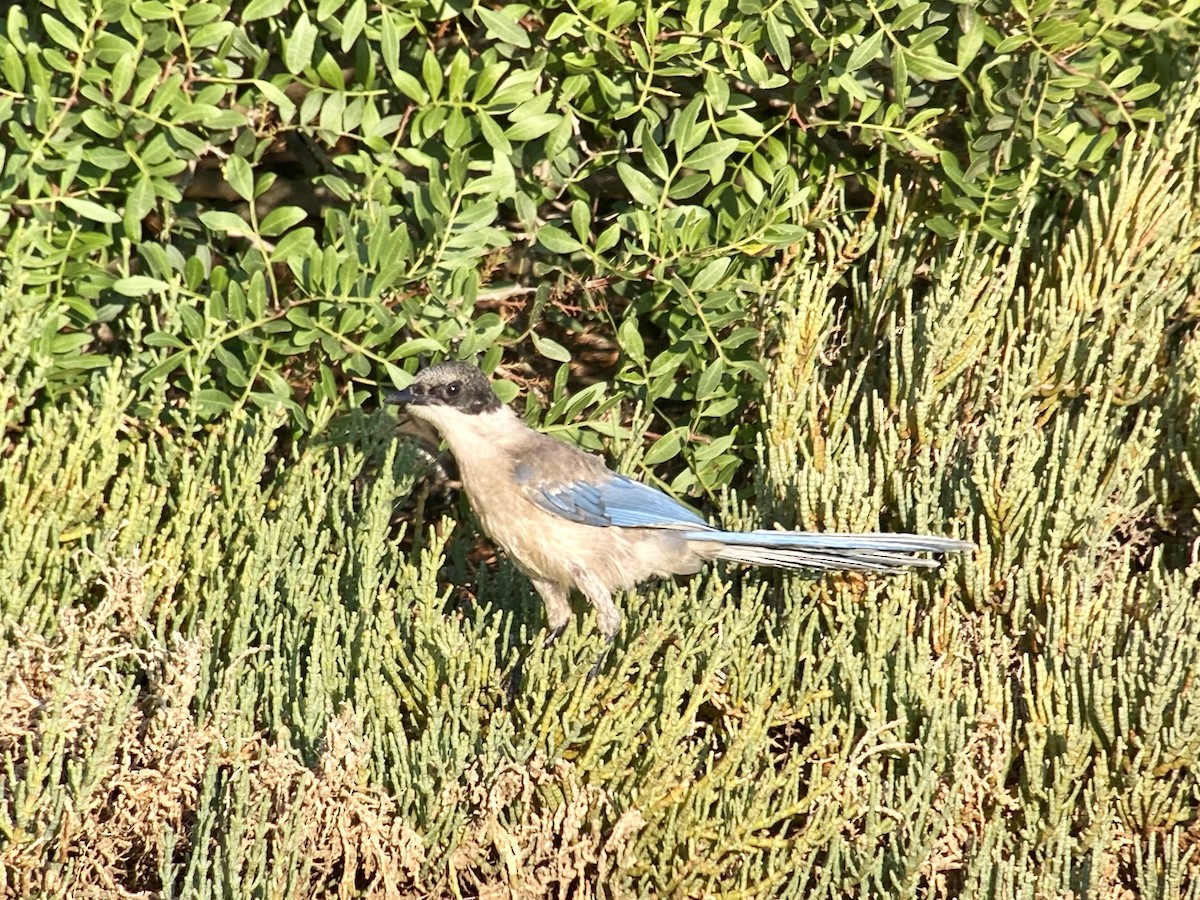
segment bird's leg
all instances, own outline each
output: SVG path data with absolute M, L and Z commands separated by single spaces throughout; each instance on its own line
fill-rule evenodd
M 568 590 L 561 585 L 554 582 L 540 579 L 532 579 L 535 589 L 542 599 L 546 613 L 548 633 L 543 645 L 549 646 L 561 636 L 570 622 L 573 616 L 568 597 Z
M 598 625 L 605 638 L 605 645 L 586 677 L 588 681 L 593 680 L 598 674 L 620 627 L 622 615 L 613 602 L 611 592 L 601 579 L 592 573 L 580 570 L 573 570 L 572 574 L 575 578 L 577 586 L 591 604 L 597 613 Z
M 607 642 L 611 643 L 619 630 L 622 618 L 621 613 L 613 602 L 611 592 L 601 579 L 591 572 L 573 568 L 571 572 L 579 589 L 595 609 L 599 627 Z

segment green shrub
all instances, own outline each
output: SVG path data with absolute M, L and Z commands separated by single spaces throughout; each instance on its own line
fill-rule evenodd
M 0 631 L 0 893 L 11 896 L 999 896 L 1197 896 L 1200 630 L 1191 611 L 1200 582 L 1200 358 L 1195 297 L 1200 269 L 1198 3 L 922 3 L 456 6 L 60 0 L 10 7 L 0 45 Z M 418 484 L 425 460 L 375 407 L 382 388 L 441 354 L 480 358 L 541 427 L 614 455 L 618 466 L 693 494 L 731 526 L 917 530 L 969 537 L 980 549 L 936 572 L 883 579 L 716 570 L 624 600 L 627 623 L 600 678 L 584 678 L 600 647 L 590 618 L 544 649 L 540 605 L 523 578 L 479 541 L 464 503 L 446 518 Z

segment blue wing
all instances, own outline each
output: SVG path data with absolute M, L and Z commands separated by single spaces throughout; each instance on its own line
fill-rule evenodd
M 662 492 L 622 475 L 606 472 L 595 480 L 580 480 L 568 482 L 536 482 L 533 466 L 522 464 L 515 467 L 516 480 L 523 485 L 526 495 L 543 510 L 575 522 L 595 526 L 678 528 L 707 530 L 712 527 L 693 511 Z

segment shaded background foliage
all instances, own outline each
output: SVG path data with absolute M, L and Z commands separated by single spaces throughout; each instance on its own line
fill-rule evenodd
M 1200 503 L 1200 343 L 1197 339 L 1199 2 L 819 2 L 510 4 L 58 1 L 9 6 L 0 40 L 0 558 L 5 653 L 0 660 L 0 889 L 11 894 L 215 895 L 800 896 L 1193 896 L 1200 825 L 1196 511 Z M 532 421 L 687 495 L 735 526 L 916 530 L 965 535 L 981 549 L 935 575 L 884 580 L 715 574 L 637 594 L 609 670 L 585 682 L 597 648 L 589 619 L 549 651 L 537 645 L 542 616 L 527 584 L 413 486 L 424 463 L 376 408 L 380 393 L 441 355 L 480 359 Z

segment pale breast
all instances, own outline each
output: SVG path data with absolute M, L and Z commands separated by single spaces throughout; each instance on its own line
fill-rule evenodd
M 484 530 L 505 552 L 508 557 L 527 575 L 564 584 L 573 584 L 569 568 L 581 562 L 575 549 L 579 539 L 567 534 L 581 527 L 552 517 L 520 496 L 500 497 L 486 486 L 481 492 L 468 492 L 474 510 Z

